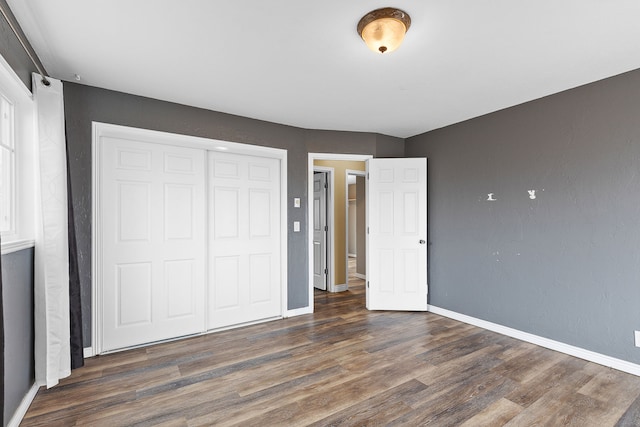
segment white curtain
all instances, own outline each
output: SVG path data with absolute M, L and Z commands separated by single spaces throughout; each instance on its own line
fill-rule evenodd
M 43 85 L 40 75 L 34 73 L 32 77 L 34 98 L 36 102 L 38 138 L 36 154 L 38 167 L 36 180 L 39 188 L 36 200 L 38 214 L 36 230 L 35 269 L 35 355 L 36 380 L 38 384 L 46 384 L 47 388 L 56 385 L 60 379 L 70 375 L 69 280 L 67 188 L 63 90 L 61 81 L 49 78 L 50 86 Z

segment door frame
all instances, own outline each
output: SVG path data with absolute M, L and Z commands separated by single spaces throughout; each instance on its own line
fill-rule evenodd
M 346 220 L 345 229 L 345 254 L 346 258 L 345 263 L 345 268 L 346 286 L 348 291 L 349 273 L 349 253 L 348 249 L 349 243 L 348 244 L 349 236 L 349 198 L 348 194 L 349 190 L 348 176 L 351 175 L 357 176 L 366 177 L 367 172 L 359 170 L 345 169 L 345 195 L 346 199 L 345 208 L 345 222 Z M 365 271 L 365 281 L 366 279 L 366 269 Z M 365 246 L 365 251 L 367 249 Z M 366 206 L 365 211 L 366 213 Z M 366 223 L 365 226 L 366 229 Z
M 193 136 L 92 121 L 92 206 L 91 285 L 91 317 L 92 327 L 91 348 L 85 348 L 85 358 L 102 353 L 102 293 L 103 289 L 102 276 L 102 239 L 101 229 L 102 223 L 101 188 L 102 184 L 100 178 L 102 170 L 101 146 L 101 138 L 109 137 L 176 146 L 272 158 L 280 160 L 280 239 L 281 317 L 286 317 L 288 300 L 288 255 L 287 240 L 288 236 L 287 185 L 287 150 Z M 208 323 L 207 314 L 205 312 L 205 328 L 201 333 L 217 332 L 205 330 Z M 208 289 L 205 285 L 205 300 L 208 300 Z M 205 264 L 205 276 L 208 281 L 208 268 Z M 208 259 L 208 249 L 205 247 L 205 259 Z M 208 183 L 204 186 L 208 192 Z M 208 231 L 208 223 L 204 226 Z
M 328 153 L 309 153 L 308 155 L 307 180 L 308 185 L 307 192 L 307 210 L 308 250 L 308 308 L 304 311 L 310 313 L 314 312 L 314 297 L 313 274 L 313 258 L 311 255 L 313 252 L 313 229 L 310 225 L 313 219 L 313 182 L 314 162 L 316 160 L 328 160 L 361 161 L 365 162 L 375 156 L 368 154 L 350 154 Z M 333 207 L 333 196 L 329 198 Z M 333 217 L 333 208 L 330 216 Z M 333 235 L 331 239 L 333 242 Z M 336 262 L 332 260 L 332 263 Z
M 325 206 L 326 208 L 326 223 L 328 230 L 326 244 L 326 263 L 328 272 L 326 282 L 326 290 L 330 292 L 334 292 L 335 283 L 333 279 L 333 273 L 335 269 L 335 261 L 333 256 L 334 250 L 334 192 L 334 168 L 322 166 L 314 166 L 313 172 L 321 172 L 326 174 L 326 178 L 327 186 Z M 313 230 L 313 217 L 312 215 L 309 229 Z M 312 196 L 312 203 L 311 208 L 313 205 L 313 193 Z M 313 243 L 313 233 L 312 234 L 312 245 Z M 312 253 L 311 251 L 310 258 Z

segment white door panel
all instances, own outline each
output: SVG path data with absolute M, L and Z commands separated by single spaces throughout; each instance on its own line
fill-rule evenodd
M 210 229 L 209 252 L 209 311 L 208 330 L 280 316 L 282 312 L 281 305 L 280 256 L 280 161 L 276 159 L 216 152 L 209 152 L 209 225 Z
M 368 161 L 369 176 L 367 194 L 367 212 L 369 228 L 367 257 L 368 273 L 367 308 L 374 310 L 394 310 L 427 311 L 427 245 L 426 159 L 422 158 L 413 159 L 373 159 Z
M 313 279 L 314 287 L 323 290 L 327 290 L 327 239 L 328 235 L 327 228 L 327 173 L 322 172 L 320 173 L 314 173 L 313 191 L 314 189 L 313 204 L 313 254 L 314 264 Z
M 102 210 L 102 281 L 103 285 L 102 306 L 102 350 L 107 351 L 204 331 L 205 249 L 205 151 L 113 138 L 102 138 L 101 202 Z

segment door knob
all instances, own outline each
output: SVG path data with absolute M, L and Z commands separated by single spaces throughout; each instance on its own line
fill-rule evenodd
M 424 244 L 427 242 L 425 240 L 421 239 L 419 240 L 419 244 Z

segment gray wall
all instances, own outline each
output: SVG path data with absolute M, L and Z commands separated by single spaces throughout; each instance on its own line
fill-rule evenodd
M 634 347 L 634 330 L 640 330 L 640 194 L 640 70 L 611 78 L 408 139 L 405 146 L 407 156 L 428 156 L 430 304 L 640 364 L 640 348 Z M 528 190 L 536 190 L 536 200 L 528 198 Z M 487 193 L 495 193 L 496 202 L 487 201 Z
M 35 382 L 34 353 L 34 313 L 33 309 L 34 303 L 33 295 L 34 283 L 34 249 L 27 249 L 2 256 L 2 271 L 5 347 L 4 360 L 5 366 L 4 399 L 4 426 L 10 420 L 24 397 Z
M 288 265 L 288 308 L 293 309 L 308 306 L 307 210 L 306 201 L 308 152 L 316 152 L 383 155 L 399 157 L 404 154 L 404 140 L 375 134 L 331 131 L 307 130 L 135 96 L 127 94 L 65 82 L 64 90 L 67 139 L 70 149 L 69 167 L 72 183 L 71 187 L 76 223 L 76 231 L 80 261 L 79 266 L 83 306 L 83 328 L 85 347 L 91 345 L 91 123 L 94 121 L 265 146 L 288 149 L 289 236 L 288 241 L 289 260 Z M 299 209 L 291 207 L 293 197 L 300 197 L 303 205 Z M 301 221 L 301 230 L 298 234 L 292 231 L 293 221 Z
M 32 63 L 28 55 L 24 50 L 8 24 L 0 14 L 0 53 L 25 85 L 31 90 L 31 72 L 37 72 L 36 68 Z M 43 68 L 21 29 L 5 0 L 0 0 L 0 3 L 8 14 L 14 25 L 18 30 L 24 42 L 25 41 L 33 56 L 39 63 L 39 65 Z

